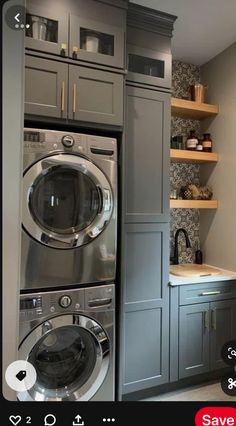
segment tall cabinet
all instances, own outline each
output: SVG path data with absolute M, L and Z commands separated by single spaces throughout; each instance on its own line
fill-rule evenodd
M 168 286 L 169 268 L 169 150 L 170 126 L 171 57 L 170 43 L 175 17 L 130 3 L 128 11 L 127 49 L 127 60 L 128 72 L 126 80 L 125 103 L 125 130 L 123 148 L 123 196 L 122 203 L 121 292 L 120 367 L 120 397 L 141 390 L 159 385 L 169 381 L 169 306 L 169 290 Z

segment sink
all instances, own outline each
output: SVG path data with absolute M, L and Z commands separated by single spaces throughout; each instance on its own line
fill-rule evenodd
M 201 265 L 197 264 L 192 264 L 188 264 L 171 265 L 170 268 L 170 273 L 177 276 L 188 277 L 197 277 L 212 276 L 221 274 L 221 270 L 218 269 L 204 264 Z

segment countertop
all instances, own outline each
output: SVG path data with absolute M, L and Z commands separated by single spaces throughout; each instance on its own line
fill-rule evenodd
M 211 282 L 218 282 L 223 281 L 236 280 L 236 272 L 230 271 L 225 269 L 219 268 L 215 265 L 206 265 L 208 266 L 212 266 L 219 269 L 221 272 L 220 274 L 212 276 L 198 277 L 186 277 L 176 276 L 172 274 L 170 274 L 169 279 L 169 285 L 173 287 L 181 285 L 200 283 Z

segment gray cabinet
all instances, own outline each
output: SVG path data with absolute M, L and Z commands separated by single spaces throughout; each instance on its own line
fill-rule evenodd
M 195 375 L 209 371 L 209 305 L 205 303 L 201 304 L 182 306 L 179 313 L 179 378 Z
M 103 124 L 123 126 L 123 103 L 124 79 L 122 75 L 84 67 L 65 64 L 65 63 L 52 60 L 43 59 L 26 55 L 25 82 L 25 113 L 35 115 L 66 119 Z
M 125 206 L 125 219 L 126 223 L 139 222 L 164 222 L 169 220 L 169 150 L 170 128 L 170 94 L 135 87 L 127 86 L 126 93 L 126 139 L 125 162 Z
M 114 8 L 110 8 L 106 6 L 105 19 L 104 18 L 104 13 L 101 21 L 98 20 L 86 19 L 79 16 L 70 15 L 70 56 L 73 58 L 119 68 L 124 68 L 125 26 L 125 20 L 123 26 L 118 26 L 113 24 L 114 18 Z M 124 12 L 117 9 L 116 13 Z M 111 15 L 109 20 L 107 14 Z
M 181 306 L 179 312 L 179 378 L 182 378 L 218 369 L 226 366 L 221 358 L 221 350 L 223 346 L 227 341 L 235 339 L 236 335 L 235 325 L 236 321 L 236 300 L 225 300 L 215 302 Z
M 66 13 L 59 7 L 49 7 L 49 5 L 44 4 L 44 6 L 34 1 L 27 1 L 27 12 L 26 21 L 29 26 L 26 30 L 25 47 L 30 49 L 63 56 L 68 56 L 68 34 L 69 28 L 68 13 Z
M 169 335 L 168 330 L 169 326 L 168 281 L 168 236 L 169 228 L 168 224 L 131 224 L 125 226 L 124 249 L 123 281 L 124 285 L 124 322 L 123 326 L 124 332 L 122 344 L 123 352 L 122 357 L 124 361 L 123 378 L 123 393 L 129 393 L 161 384 L 167 382 L 169 372 L 168 367 Z
M 124 79 L 122 75 L 88 68 L 79 66 L 69 65 L 69 118 L 75 120 L 114 125 L 121 126 L 123 125 L 123 105 Z
M 26 55 L 25 64 L 25 113 L 57 118 L 67 118 L 67 104 L 68 82 L 68 68 L 67 64 L 51 60 L 42 59 Z
M 167 53 L 159 52 L 150 49 L 138 47 L 133 45 L 127 45 L 128 65 L 128 71 L 127 80 L 130 81 L 144 84 L 166 88 L 171 88 L 172 68 L 172 58 L 171 54 Z

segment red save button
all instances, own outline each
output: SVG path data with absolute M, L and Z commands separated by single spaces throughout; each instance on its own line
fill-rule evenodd
M 197 413 L 195 417 L 195 422 L 196 426 L 236 426 L 236 409 L 231 407 L 206 407 L 201 409 L 197 412 Z

